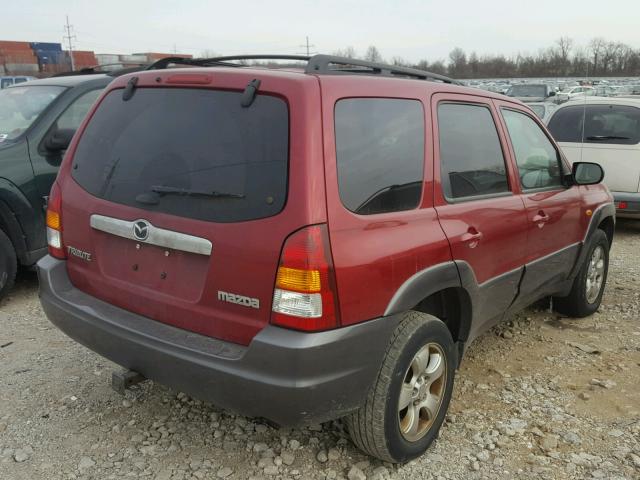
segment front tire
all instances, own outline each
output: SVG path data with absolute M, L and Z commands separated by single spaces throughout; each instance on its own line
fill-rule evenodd
M 584 262 L 574 280 L 570 294 L 565 297 L 558 297 L 554 298 L 555 309 L 562 314 L 572 317 L 580 318 L 588 316 L 596 312 L 600 306 L 605 288 L 608 272 L 610 243 L 604 231 L 597 229 L 594 233 Z
M 0 229 L 0 300 L 2 300 L 11 289 L 13 287 L 17 271 L 17 260 L 15 250 L 11 241 L 4 232 Z
M 450 333 L 445 324 L 434 316 L 412 311 L 407 313 L 396 328 L 392 337 L 376 381 L 370 390 L 363 406 L 346 419 L 347 428 L 354 443 L 367 454 L 392 463 L 404 462 L 422 455 L 435 439 L 444 420 L 452 394 L 456 364 L 455 346 Z

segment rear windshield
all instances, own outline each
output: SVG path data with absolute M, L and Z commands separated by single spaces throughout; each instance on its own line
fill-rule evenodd
M 547 96 L 547 90 L 545 85 L 515 85 L 508 90 L 507 95 L 513 97 L 541 97 L 543 98 Z
M 556 140 L 560 142 L 633 145 L 640 143 L 640 108 L 622 105 L 603 105 L 578 105 L 561 108 L 554 114 L 549 123 L 549 129 Z
M 286 201 L 288 160 L 288 107 L 283 99 L 258 94 L 250 107 L 241 107 L 241 92 L 172 88 L 139 88 L 129 101 L 123 101 L 123 90 L 114 90 L 104 99 L 88 125 L 79 143 L 74 160 L 73 178 L 92 195 L 109 201 L 142 209 L 213 222 L 237 222 L 262 218 L 274 215 L 281 211 Z

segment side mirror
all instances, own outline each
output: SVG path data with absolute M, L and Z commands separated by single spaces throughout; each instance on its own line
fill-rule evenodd
M 67 149 L 75 133 L 75 129 L 57 129 L 46 139 L 44 145 L 47 150 L 52 153 L 58 153 L 62 151 Z
M 572 167 L 572 177 L 574 185 L 592 185 L 600 183 L 604 177 L 604 171 L 600 165 L 596 163 L 586 162 L 575 162 Z

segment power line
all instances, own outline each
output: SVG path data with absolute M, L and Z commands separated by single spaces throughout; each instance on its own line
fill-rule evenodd
M 68 44 L 69 55 L 71 63 L 71 70 L 74 71 L 75 69 L 75 64 L 73 54 L 73 47 L 72 40 L 77 39 L 74 33 L 72 36 L 73 26 L 69 24 L 69 18 L 67 14 L 66 19 L 66 23 L 64 27 L 66 34 L 63 38 L 67 40 Z
M 313 53 L 314 54 L 318 52 L 311 52 L 311 48 L 315 48 L 315 45 L 309 43 L 309 38 L 310 37 L 306 36 L 306 41 L 304 45 L 300 45 L 297 47 L 304 48 L 306 51 L 306 55 L 309 56 Z

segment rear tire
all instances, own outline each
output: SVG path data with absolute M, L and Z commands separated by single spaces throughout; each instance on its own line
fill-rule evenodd
M 367 454 L 392 463 L 404 462 L 422 455 L 435 439 L 444 420 L 452 394 L 456 364 L 456 349 L 450 333 L 445 324 L 434 316 L 412 311 L 407 313 L 396 328 L 392 337 L 376 381 L 372 386 L 363 405 L 357 411 L 346 418 L 346 426 L 354 443 Z
M 597 229 L 594 233 L 584 262 L 574 280 L 570 294 L 565 297 L 554 297 L 554 307 L 558 312 L 571 317 L 582 318 L 590 315 L 596 312 L 600 306 L 606 283 L 608 273 L 610 244 L 604 231 Z
M 14 284 L 17 271 L 17 259 L 14 247 L 11 241 L 4 232 L 0 229 L 0 300 L 2 300 L 11 289 Z

